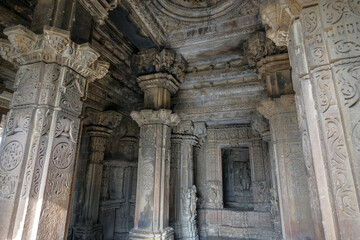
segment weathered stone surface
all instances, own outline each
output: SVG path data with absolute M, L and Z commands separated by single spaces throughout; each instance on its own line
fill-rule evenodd
M 308 188 L 306 179 L 305 164 L 301 146 L 301 137 L 299 133 L 298 128 L 294 95 L 284 95 L 277 99 L 271 100 L 263 100 L 257 109 L 263 115 L 270 121 L 270 125 L 272 138 L 272 142 L 274 145 L 276 163 L 279 171 L 277 176 L 279 185 L 278 190 L 280 197 L 281 214 L 283 234 L 286 239 L 308 238 L 312 239 L 314 236 Z
M 20 65 L 16 76 L 14 93 L 7 122 L 6 131 L 2 144 L 0 156 L 1 172 L 1 186 L 0 207 L 2 214 L 0 232 L 1 238 L 8 239 L 16 238 L 27 239 L 56 239 L 65 237 L 67 212 L 69 204 L 73 172 L 74 168 L 79 129 L 79 118 L 82 108 L 82 103 L 80 99 L 84 96 L 87 82 L 106 75 L 108 65 L 97 61 L 99 55 L 87 45 L 77 45 L 71 41 L 67 32 L 61 30 L 44 28 L 44 35 L 37 35 L 21 26 L 17 26 L 4 30 L 11 42 L 1 41 L 0 46 L 0 53 L 2 57 Z

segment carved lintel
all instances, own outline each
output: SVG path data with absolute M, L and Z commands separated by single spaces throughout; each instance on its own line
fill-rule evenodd
M 265 118 L 270 119 L 273 115 L 290 112 L 296 112 L 296 108 L 294 95 L 292 94 L 288 94 L 290 95 L 284 95 L 279 98 L 273 99 L 273 100 L 269 98 L 269 99 L 261 101 L 257 108 L 257 111 L 261 113 Z
M 97 111 L 93 110 L 87 110 L 86 114 L 86 118 L 84 119 L 84 123 L 85 125 L 96 126 L 106 128 L 111 130 L 117 127 L 120 123 L 122 119 L 122 114 L 119 113 L 115 111 L 110 110 L 102 112 Z
M 80 45 L 76 44 L 70 40 L 70 33 L 67 31 L 47 26 L 44 27 L 44 34 L 40 35 L 37 35 L 24 27 L 20 25 L 7 28 L 3 32 L 8 36 L 9 41 L 0 40 L 0 54 L 2 58 L 19 65 L 25 65 L 40 62 L 53 63 L 57 63 L 61 65 L 66 66 L 75 71 L 90 81 L 104 77 L 107 73 L 109 67 L 109 63 L 98 60 L 99 54 L 86 43 Z
M 163 109 L 156 111 L 148 109 L 146 109 L 138 112 L 134 110 L 131 114 L 131 117 L 137 122 L 140 127 L 144 125 L 155 124 L 163 124 L 167 125 L 171 127 L 176 126 L 180 121 L 180 119 L 178 115 L 173 113 L 172 112 L 171 110 Z

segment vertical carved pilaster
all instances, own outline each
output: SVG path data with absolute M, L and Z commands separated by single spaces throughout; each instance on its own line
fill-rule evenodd
M 360 152 L 357 146 L 359 142 L 358 138 L 359 132 L 358 123 L 360 119 L 359 91 L 358 87 L 360 63 L 359 38 L 359 4 L 355 1 L 340 1 L 322 0 L 313 3 L 308 7 L 299 8 L 299 19 L 293 21 L 290 29 L 288 46 L 291 63 L 295 74 L 293 79 L 299 102 L 298 106 L 303 114 L 303 144 L 308 146 L 309 159 L 313 159 L 313 166 L 309 165 L 307 167 L 313 167 L 319 199 L 319 207 L 321 211 L 325 239 L 352 239 L 358 236 L 357 230 L 360 226 L 359 194 L 360 176 L 359 172 L 360 166 Z
M 66 232 L 66 221 L 72 183 L 79 128 L 79 118 L 82 108 L 80 99 L 84 96 L 87 82 L 104 76 L 107 72 L 108 64 L 97 61 L 99 55 L 86 44 L 82 45 L 77 45 L 70 40 L 68 31 L 45 27 L 43 35 L 37 35 L 21 26 L 6 28 L 4 32 L 9 38 L 10 42 L 0 41 L 0 54 L 4 59 L 17 63 L 19 67 L 15 81 L 15 89 L 8 118 L 3 144 L 0 153 L 0 211 L 2 216 L 0 220 L 0 239 L 63 239 Z
M 108 140 L 114 128 L 116 128 L 122 119 L 122 115 L 113 111 L 98 112 L 92 111 L 88 111 L 87 114 L 88 115 L 84 122 L 85 125 L 89 125 L 86 127 L 87 133 L 90 137 L 89 150 L 89 162 L 87 167 L 86 180 L 86 191 L 82 214 L 82 222 L 78 224 L 74 227 L 74 239 L 100 239 L 102 236 L 102 226 L 98 222 L 99 209 L 102 187 L 103 164 L 105 148 Z
M 294 99 L 294 95 L 285 95 L 280 98 L 273 100 L 264 100 L 257 109 L 262 114 L 270 121 L 271 134 L 275 152 L 276 165 L 278 180 L 278 190 L 280 197 L 280 206 L 283 234 L 285 239 L 304 239 L 309 238 L 313 239 L 314 236 L 308 188 L 306 178 L 305 165 L 301 145 L 301 136 L 299 135 L 296 111 Z
M 197 190 L 194 184 L 193 163 L 193 148 L 198 142 L 198 138 L 194 135 L 194 128 L 192 122 L 181 122 L 174 130 L 174 132 L 171 137 L 171 157 L 172 161 L 171 166 L 171 174 L 170 179 L 173 189 L 170 202 L 170 208 L 172 211 L 170 217 L 170 225 L 174 227 L 176 239 L 198 239 L 198 236 L 196 224 L 196 214 L 197 195 L 196 197 Z

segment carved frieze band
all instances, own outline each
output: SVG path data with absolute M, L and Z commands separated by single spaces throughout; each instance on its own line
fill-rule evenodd
M 140 127 L 144 125 L 157 124 L 162 124 L 170 126 L 170 127 L 175 126 L 180 122 L 180 119 L 177 114 L 172 113 L 172 110 L 162 109 L 156 111 L 154 110 L 146 109 L 144 110 L 139 111 L 141 112 L 134 111 L 131 113 L 131 117 L 137 122 Z

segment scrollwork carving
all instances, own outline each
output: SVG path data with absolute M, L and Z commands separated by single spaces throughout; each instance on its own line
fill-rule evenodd
M 355 66 L 357 67 L 345 68 L 340 70 L 340 77 L 339 77 L 337 82 L 340 88 L 340 91 L 343 97 L 344 97 L 345 105 L 346 106 L 350 108 L 357 104 L 360 98 L 360 93 L 359 84 L 358 84 L 360 80 L 360 66 Z
M 331 171 L 332 179 L 335 189 L 336 201 L 338 206 L 343 214 L 348 217 L 359 217 L 359 211 L 356 198 L 356 194 L 354 191 L 354 186 L 348 175 L 352 173 L 344 169 L 349 169 L 349 163 L 348 158 L 345 147 L 343 136 L 339 127 L 339 120 L 336 118 L 326 118 L 326 124 L 327 136 L 329 143 L 329 149 L 331 156 Z

